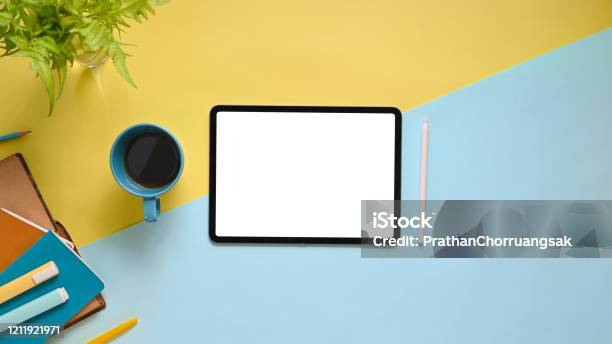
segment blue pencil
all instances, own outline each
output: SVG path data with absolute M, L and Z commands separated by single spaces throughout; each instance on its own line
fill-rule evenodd
M 23 137 L 32 132 L 30 131 L 18 131 L 20 132 L 16 132 L 3 135 L 0 135 L 0 142 L 9 140 L 16 139 Z

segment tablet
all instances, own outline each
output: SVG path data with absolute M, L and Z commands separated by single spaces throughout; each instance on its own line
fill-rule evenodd
M 387 200 L 400 199 L 401 143 L 401 112 L 395 108 L 381 107 L 227 106 L 216 106 L 210 112 L 210 171 L 209 236 L 213 242 L 255 243 L 361 244 L 361 200 Z

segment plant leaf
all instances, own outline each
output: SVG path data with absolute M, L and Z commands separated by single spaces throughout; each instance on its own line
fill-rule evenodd
M 10 13 L 4 12 L 0 12 L 0 27 L 8 26 L 12 21 L 13 19 L 13 15 Z
M 62 95 L 66 78 L 67 72 L 67 61 L 63 58 L 58 58 L 58 59 L 54 61 L 54 67 L 57 71 L 58 77 L 58 87 L 57 98 L 58 98 Z
M 136 11 L 142 6 L 142 2 L 148 0 L 126 0 L 124 1 L 120 1 L 121 6 L 120 7 L 109 12 L 108 14 L 112 15 L 115 14 L 125 14 L 130 13 Z
M 123 52 L 120 46 L 117 42 L 112 42 L 109 47 L 108 53 L 112 60 L 118 72 L 132 87 L 137 88 L 137 87 L 130 75 L 125 60 L 128 55 Z
M 148 1 L 151 5 L 155 6 L 159 6 L 167 3 L 171 1 L 169 0 L 150 0 Z
M 82 8 L 82 1 L 80 0 L 69 0 L 65 2 L 65 7 L 68 12 L 76 16 L 79 16 Z
M 28 41 L 24 38 L 20 36 L 16 35 L 11 35 L 6 38 L 15 44 L 17 48 L 22 49 L 27 49 L 29 45 Z
M 52 72 L 51 67 L 45 60 L 38 59 L 34 59 L 30 65 L 31 70 L 34 71 L 44 84 L 48 96 L 49 104 L 49 110 L 48 115 L 50 116 L 53 112 L 55 104 L 54 85 L 54 81 Z
M 74 27 L 75 26 L 79 25 L 84 22 L 82 19 L 76 16 L 65 16 L 60 19 L 60 24 L 63 29 L 66 29 L 72 26 Z
M 38 46 L 44 47 L 46 50 L 51 52 L 55 54 L 60 54 L 61 50 L 60 46 L 56 43 L 52 37 L 48 36 L 43 36 L 36 39 L 33 44 L 35 47 Z
M 43 55 L 38 51 L 28 48 L 24 48 L 26 49 L 20 49 L 16 51 L 13 55 L 13 56 L 20 57 L 28 57 L 37 60 L 44 60 L 45 56 Z

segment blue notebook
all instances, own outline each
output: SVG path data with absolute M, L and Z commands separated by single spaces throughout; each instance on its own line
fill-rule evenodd
M 55 233 L 49 231 L 12 264 L 0 274 L 0 286 L 52 260 L 57 266 L 59 270 L 59 275 L 0 305 L 0 314 L 4 314 L 57 288 L 64 287 L 69 295 L 68 301 L 27 321 L 28 324 L 63 325 L 99 293 L 104 287 L 103 281 L 84 263 L 82 259 L 63 243 Z M 23 338 L 10 337 L 3 333 L 0 337 L 0 343 L 44 343 L 49 337 Z

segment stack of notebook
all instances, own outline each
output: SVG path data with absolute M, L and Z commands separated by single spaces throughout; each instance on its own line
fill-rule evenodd
M 59 222 L 53 221 L 51 216 L 21 155 L 15 155 L 0 161 L 0 213 L 0 288 L 6 287 L 3 292 L 6 300 L 0 294 L 0 320 L 4 316 L 14 320 L 23 318 L 24 309 L 31 311 L 32 307 L 25 307 L 31 302 L 45 299 L 48 307 L 51 299 L 54 306 L 43 313 L 28 320 L 28 323 L 45 323 L 69 327 L 105 307 L 104 299 L 99 294 L 103 287 L 103 283 L 78 255 L 69 235 Z M 27 283 L 19 282 L 22 277 Z

